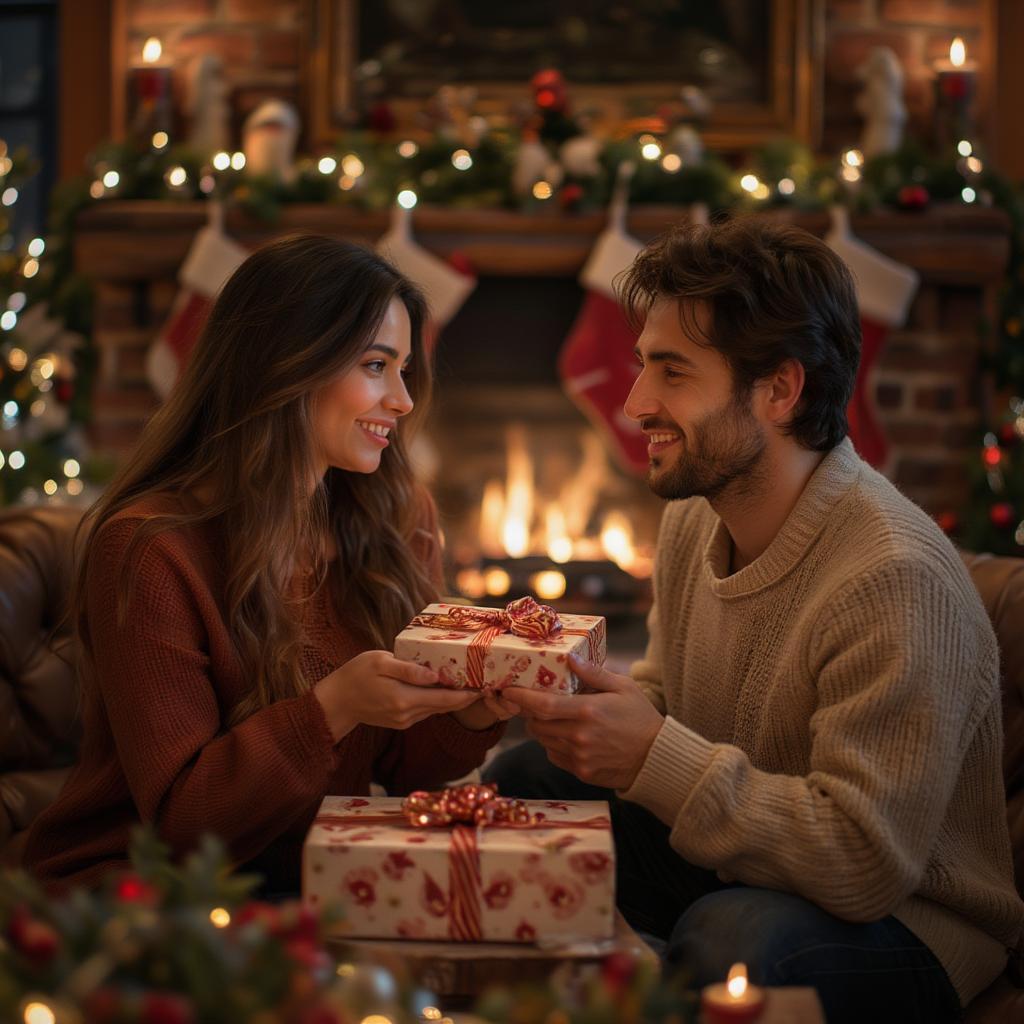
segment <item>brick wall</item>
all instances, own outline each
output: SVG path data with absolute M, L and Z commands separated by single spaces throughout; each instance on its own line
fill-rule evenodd
M 824 104 L 824 149 L 838 150 L 856 142 L 861 127 L 853 105 L 859 86 L 856 71 L 874 44 L 890 45 L 903 62 L 906 76 L 906 99 L 911 127 L 916 133 L 930 130 L 932 62 L 946 55 L 953 34 L 962 35 L 973 58 L 986 59 L 993 44 L 984 16 L 990 0 L 823 0 L 825 13 Z M 267 96 L 279 96 L 299 105 L 302 93 L 302 35 L 308 8 L 307 0 L 126 0 L 128 54 L 137 57 L 146 37 L 154 33 L 161 38 L 167 55 L 183 74 L 192 57 L 211 51 L 222 55 L 231 89 L 236 134 L 247 113 Z

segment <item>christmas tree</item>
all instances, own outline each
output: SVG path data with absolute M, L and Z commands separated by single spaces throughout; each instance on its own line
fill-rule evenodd
M 29 158 L 21 152 L 9 154 L 6 143 L 0 138 L 0 505 L 84 499 L 83 465 L 86 449 L 82 424 L 88 411 L 82 400 L 76 400 L 87 355 L 81 335 L 66 328 L 64 316 L 52 315 L 53 300 L 66 282 L 62 260 L 56 259 L 42 236 L 19 242 L 13 234 L 12 221 L 22 184 L 36 171 Z

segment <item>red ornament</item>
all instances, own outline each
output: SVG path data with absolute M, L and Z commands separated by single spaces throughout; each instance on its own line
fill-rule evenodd
M 196 1024 L 197 1018 L 191 1002 L 182 996 L 168 992 L 145 992 L 141 999 L 138 1019 L 141 1024 Z
M 999 529 L 1007 529 L 1012 526 L 1015 518 L 1015 509 L 1009 502 L 1000 502 L 991 506 L 989 515 L 991 523 Z
M 379 102 L 369 110 L 367 118 L 367 127 L 372 131 L 379 134 L 389 134 L 395 130 L 397 123 L 395 116 L 389 104 L 385 102 Z
M 903 186 L 899 191 L 897 200 L 900 207 L 907 210 L 920 210 L 925 208 L 930 201 L 930 194 L 924 186 L 917 184 Z
M 601 976 L 604 983 L 613 995 L 618 995 L 627 987 L 635 975 L 637 966 L 636 960 L 628 954 L 623 952 L 613 952 L 603 959 L 601 966 Z
M 583 195 L 583 189 L 578 183 L 570 182 L 561 188 L 558 195 L 559 201 L 563 209 L 568 210 L 572 210 L 576 209 Z
M 540 110 L 558 113 L 565 113 L 568 105 L 566 85 L 562 73 L 554 69 L 545 69 L 536 73 L 531 80 L 535 103 Z
M 954 511 L 943 511 L 936 518 L 937 525 L 942 529 L 945 534 L 950 535 L 956 532 L 959 527 L 959 517 Z
M 120 903 L 137 904 L 147 907 L 153 907 L 160 903 L 161 897 L 159 890 L 135 874 L 126 874 L 118 880 L 115 886 L 115 897 Z
M 1002 458 L 1002 453 L 998 445 L 990 445 L 985 447 L 982 454 L 982 458 L 986 466 L 990 468 L 995 468 L 999 466 Z

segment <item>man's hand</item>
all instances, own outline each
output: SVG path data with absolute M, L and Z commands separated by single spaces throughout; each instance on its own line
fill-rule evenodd
M 509 711 L 518 711 L 528 720 L 528 730 L 545 748 L 550 761 L 587 783 L 623 791 L 632 785 L 664 720 L 633 680 L 629 676 L 618 675 L 570 656 L 572 669 L 591 692 L 572 695 L 555 694 L 521 687 L 507 687 L 502 694 L 502 703 Z
M 477 731 L 488 729 L 499 721 L 504 721 L 516 714 L 514 709 L 504 707 L 492 693 L 484 693 L 469 707 L 451 712 L 452 716 L 465 728 Z

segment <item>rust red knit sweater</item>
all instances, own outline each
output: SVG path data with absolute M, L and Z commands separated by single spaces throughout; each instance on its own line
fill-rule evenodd
M 302 838 L 325 794 L 367 794 L 371 780 L 381 783 L 391 795 L 436 786 L 476 768 L 503 730 L 500 724 L 482 732 L 464 729 L 449 715 L 435 716 L 403 732 L 361 725 L 335 745 L 319 702 L 311 692 L 274 703 L 229 730 L 225 718 L 250 687 L 227 631 L 219 528 L 213 524 L 163 532 L 147 545 L 133 570 L 128 622 L 117 622 L 117 585 L 126 547 L 142 516 L 169 508 L 164 502 L 147 499 L 117 514 L 94 539 L 87 584 L 87 617 L 95 655 L 95 678 L 82 694 L 83 742 L 78 763 L 58 799 L 34 823 L 25 853 L 25 865 L 50 888 L 97 884 L 108 871 L 126 866 L 130 830 L 141 821 L 155 823 L 163 840 L 178 854 L 191 849 L 203 833 L 214 832 L 225 841 L 235 862 L 262 872 L 272 889 L 297 889 Z M 307 604 L 302 668 L 313 683 L 368 647 L 335 615 L 323 586 Z M 419 552 L 440 581 L 440 560 L 433 504 L 423 513 L 429 537 Z

